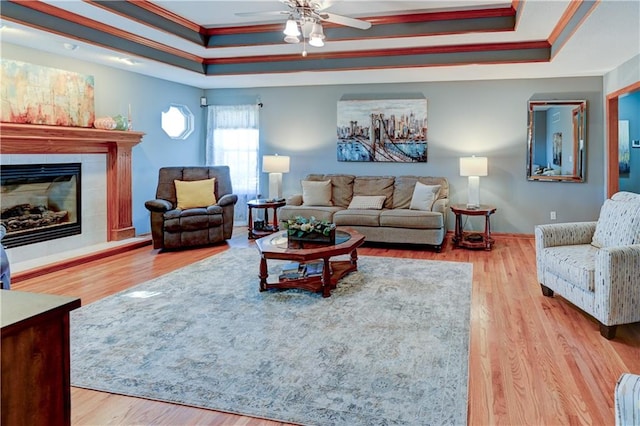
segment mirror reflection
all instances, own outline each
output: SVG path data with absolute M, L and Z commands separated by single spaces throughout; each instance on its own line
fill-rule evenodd
M 584 182 L 586 139 L 586 100 L 559 101 L 528 101 L 528 141 L 527 176 L 528 180 Z

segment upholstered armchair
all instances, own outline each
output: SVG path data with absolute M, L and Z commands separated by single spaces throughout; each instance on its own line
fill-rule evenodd
M 233 194 L 229 170 L 229 166 L 210 166 L 208 167 L 166 167 L 160 169 L 156 194 L 156 199 L 148 201 L 144 204 L 150 213 L 153 247 L 171 249 L 212 244 L 231 238 L 233 229 L 234 206 L 237 201 L 237 195 Z
M 640 375 L 628 373 L 623 373 L 619 378 L 616 384 L 614 393 L 615 415 L 615 426 L 619 426 L 640 425 Z
M 535 231 L 537 270 L 537 276 L 541 286 L 543 295 L 550 297 L 557 293 L 596 319 L 600 324 L 600 332 L 606 339 L 614 339 L 617 325 L 632 323 L 640 321 L 640 194 L 625 192 L 619 192 L 606 201 L 601 209 L 598 221 L 543 225 L 536 226 Z

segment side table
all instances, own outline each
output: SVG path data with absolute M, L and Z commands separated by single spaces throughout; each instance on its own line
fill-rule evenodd
M 260 238 L 271 234 L 279 230 L 277 215 L 277 209 L 287 204 L 284 200 L 255 199 L 247 201 L 248 211 L 248 238 L 253 239 Z M 259 229 L 254 226 L 252 211 L 254 209 L 264 209 L 264 225 Z M 273 209 L 273 217 L 272 224 L 269 224 L 269 215 L 268 210 L 269 208 Z
M 491 237 L 490 216 L 497 210 L 496 207 L 488 205 L 481 205 L 476 208 L 470 208 L 462 204 L 451 205 L 451 209 L 455 216 L 455 231 L 453 241 L 455 247 L 474 248 L 482 248 L 488 251 L 492 249 L 492 244 L 496 241 Z M 485 228 L 483 233 L 475 233 L 463 231 L 462 215 L 469 216 L 485 216 Z

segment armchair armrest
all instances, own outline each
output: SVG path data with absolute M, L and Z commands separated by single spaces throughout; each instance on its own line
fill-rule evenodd
M 595 293 L 596 301 L 594 309 L 603 311 L 596 314 L 605 325 L 628 323 L 640 321 L 640 310 L 637 303 L 640 299 L 640 243 L 635 245 L 600 248 L 596 253 L 595 262 Z
M 237 195 L 235 194 L 224 194 L 217 202 L 218 205 L 223 207 L 229 205 L 235 205 L 238 199 Z
M 287 197 L 286 202 L 287 205 L 297 206 L 301 206 L 303 202 L 302 195 L 303 194 L 294 194 L 294 195 Z
M 596 221 L 591 222 L 579 222 L 539 225 L 535 227 L 535 232 L 536 248 L 539 252 L 542 248 L 567 245 L 590 244 L 596 227 Z
M 174 207 L 170 201 L 161 199 L 156 199 L 154 200 L 146 201 L 145 206 L 149 211 L 163 213 L 172 209 Z

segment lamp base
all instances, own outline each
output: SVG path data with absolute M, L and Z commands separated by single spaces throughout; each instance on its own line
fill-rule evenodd
M 467 208 L 472 209 L 475 207 L 476 209 L 480 206 L 479 197 L 479 176 L 468 176 L 468 199 Z
M 273 172 L 269 174 L 269 200 L 278 200 L 282 198 L 282 173 Z

